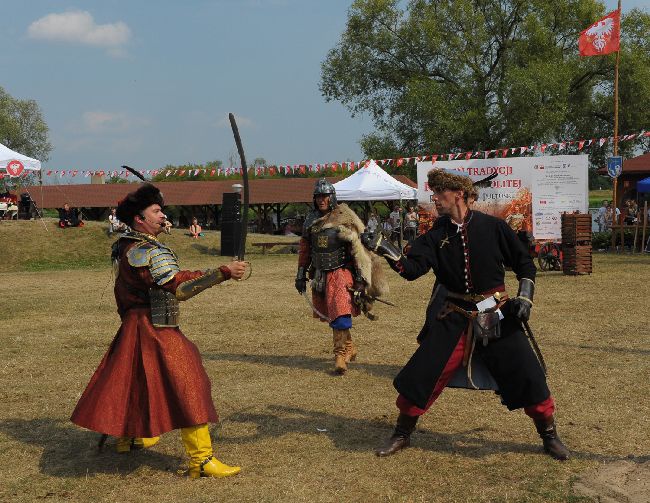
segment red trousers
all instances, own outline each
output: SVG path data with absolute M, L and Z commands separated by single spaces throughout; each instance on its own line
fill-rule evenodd
M 411 416 L 420 416 L 426 412 L 440 395 L 454 374 L 462 364 L 466 339 L 464 332 L 458 342 L 440 376 L 428 401 L 424 409 L 418 407 L 400 394 L 396 400 L 396 404 L 401 413 Z M 540 420 L 549 418 L 553 416 L 555 408 L 553 397 L 549 396 L 547 399 L 537 404 L 523 408 L 525 412 L 531 418 Z

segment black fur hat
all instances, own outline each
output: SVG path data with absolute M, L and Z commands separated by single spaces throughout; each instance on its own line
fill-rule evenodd
M 162 194 L 158 188 L 149 183 L 145 183 L 135 191 L 130 193 L 118 204 L 116 213 L 117 219 L 133 228 L 133 221 L 135 216 L 141 214 L 145 209 L 154 204 L 158 204 L 162 207 L 164 203 Z

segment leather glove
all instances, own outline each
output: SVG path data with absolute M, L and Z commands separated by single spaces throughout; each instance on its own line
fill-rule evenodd
M 369 250 L 374 252 L 379 255 L 384 257 L 390 261 L 395 262 L 399 261 L 402 256 L 402 253 L 400 249 L 390 241 L 383 236 L 382 233 L 362 233 L 360 237 L 362 244 Z
M 519 283 L 519 289 L 517 297 L 511 300 L 511 304 L 512 314 L 518 319 L 522 321 L 528 321 L 530 317 L 531 311 L 533 305 L 534 283 L 532 280 L 526 278 L 522 278 Z
M 364 247 L 371 251 L 374 251 L 376 244 L 376 234 L 372 232 L 364 232 L 360 234 L 360 240 Z
M 295 287 L 299 294 L 303 295 L 306 291 L 307 280 L 304 267 L 299 267 L 295 281 Z

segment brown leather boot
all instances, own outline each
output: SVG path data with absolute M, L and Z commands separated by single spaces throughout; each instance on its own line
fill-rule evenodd
M 375 449 L 375 454 L 380 457 L 390 456 L 403 449 L 410 446 L 410 436 L 414 429 L 420 416 L 411 416 L 401 413 L 400 413 L 397 419 L 396 426 L 393 435 L 381 446 Z
M 346 335 L 345 330 L 339 330 L 333 329 L 333 340 L 335 360 L 334 365 L 334 372 L 340 375 L 344 374 L 347 370 L 346 355 L 346 349 L 345 345 L 346 339 Z
M 551 417 L 545 420 L 534 420 L 537 431 L 543 441 L 544 451 L 555 459 L 562 461 L 568 460 L 570 456 L 570 452 L 562 442 L 557 434 L 556 426 L 552 415 Z
M 345 347 L 346 351 L 346 355 L 345 359 L 346 363 L 350 363 L 350 362 L 355 360 L 357 355 L 357 350 L 352 341 L 351 335 L 349 329 L 344 331 L 346 334 Z

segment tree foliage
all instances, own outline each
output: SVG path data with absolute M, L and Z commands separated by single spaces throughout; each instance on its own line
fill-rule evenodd
M 48 127 L 44 119 L 40 108 L 34 100 L 23 100 L 15 99 L 0 86 L 0 143 L 22 154 L 44 161 L 48 161 L 52 146 L 48 140 Z
M 354 114 L 369 114 L 377 130 L 360 140 L 366 156 L 378 158 L 489 149 L 501 147 L 529 145 L 563 139 L 594 138 L 613 135 L 613 82 L 615 55 L 580 58 L 576 44 L 580 32 L 606 13 L 604 5 L 596 0 L 458 0 L 446 2 L 418 0 L 355 0 L 351 6 L 346 28 L 336 47 L 330 50 L 323 64 L 320 87 L 325 100 L 339 100 Z M 620 72 L 620 133 L 636 132 L 650 126 L 650 15 L 633 9 L 623 18 Z M 607 147 L 592 149 L 592 161 L 601 162 Z M 637 143 L 627 142 L 620 145 L 624 155 L 629 155 Z

